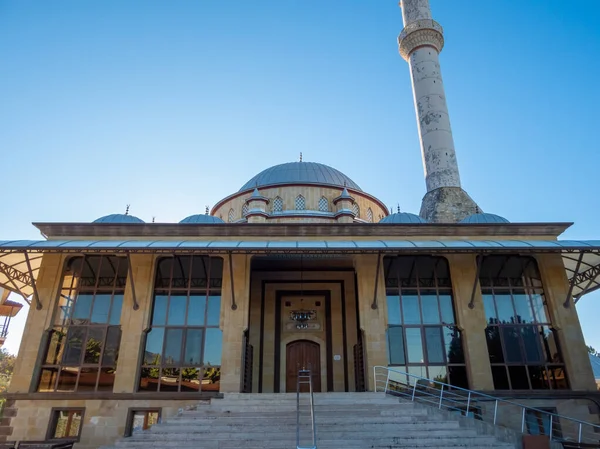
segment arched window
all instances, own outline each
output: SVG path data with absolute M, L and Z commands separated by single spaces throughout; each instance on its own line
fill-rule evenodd
M 373 223 L 373 213 L 371 208 L 368 208 L 367 213 L 367 220 L 369 223 Z
M 468 388 L 468 382 L 461 334 L 455 323 L 452 288 L 448 263 L 445 258 L 428 256 L 384 257 L 384 262 L 388 315 L 388 344 L 389 364 L 410 374 L 451 384 L 459 387 Z
M 68 260 L 63 270 L 62 285 L 54 314 L 53 325 L 43 359 L 37 392 L 93 391 L 112 391 L 119 352 L 121 333 L 120 322 L 122 305 L 128 270 L 127 258 L 114 256 L 78 256 Z
M 535 260 L 531 257 L 511 255 L 484 256 L 481 261 L 479 281 L 488 325 L 485 331 L 495 390 L 554 389 L 568 389 L 568 383 L 559 343 L 546 309 L 546 300 L 540 274 Z
M 138 391 L 181 392 L 219 391 L 222 344 L 222 333 L 219 328 L 220 320 L 222 276 L 223 262 L 221 258 L 205 256 L 174 256 L 159 260 L 156 271 L 151 326 L 146 336 L 144 356 L 142 364 Z
M 229 210 L 228 218 L 228 222 L 231 223 L 235 221 L 235 212 L 233 208 Z
M 326 197 L 322 196 L 319 201 L 319 211 L 324 212 L 328 212 L 329 210 L 329 205 L 328 201 Z
M 242 217 L 246 217 L 246 216 L 248 213 L 249 209 L 247 204 L 245 203 L 242 208 Z
M 273 212 L 282 212 L 283 210 L 283 201 L 281 197 L 277 196 L 273 201 Z
M 360 209 L 358 205 L 358 204 L 355 203 L 352 210 L 355 216 L 355 218 L 360 218 Z
M 305 210 L 306 208 L 305 199 L 302 195 L 298 195 L 295 200 L 295 206 L 296 210 Z

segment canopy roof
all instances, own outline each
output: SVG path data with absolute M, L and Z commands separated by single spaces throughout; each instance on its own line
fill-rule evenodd
M 518 252 L 522 253 L 561 253 L 571 286 L 571 293 L 576 302 L 584 294 L 600 288 L 600 240 L 583 241 L 563 240 L 410 240 L 403 239 L 383 240 L 368 239 L 354 240 L 225 240 L 204 239 L 198 240 L 40 240 L 0 241 L 0 286 L 25 296 L 32 296 L 43 253 L 161 253 L 165 254 L 184 253 L 210 253 L 217 254 L 240 253 L 269 254 L 317 253 L 322 254 L 347 254 L 370 253 L 382 254 L 413 253 L 474 253 L 481 254 Z

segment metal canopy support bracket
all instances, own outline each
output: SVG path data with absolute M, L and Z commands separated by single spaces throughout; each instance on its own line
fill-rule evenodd
M 29 274 L 30 277 L 33 290 L 33 295 L 36 302 L 36 307 L 37 311 L 42 309 L 42 305 L 40 301 L 37 289 L 36 282 L 34 277 L 32 268 L 28 253 L 24 251 L 23 255 L 24 254 Z
M 14 289 L 14 291 L 18 293 L 25 300 L 28 305 L 32 305 L 29 299 L 28 298 L 16 284 L 12 278 L 10 276 L 8 272 L 5 268 L 5 264 L 1 263 L 0 264 L 0 272 L 2 272 L 7 278 L 12 285 Z
M 232 253 L 230 252 L 228 253 L 229 265 L 230 276 L 231 288 L 231 296 L 232 300 L 231 307 L 232 310 L 237 310 L 237 305 L 235 299 L 234 277 L 233 273 L 232 260 Z
M 133 310 L 137 310 L 139 309 L 139 305 L 137 301 L 137 298 L 135 288 L 135 284 L 133 274 L 131 259 L 130 254 L 131 253 L 127 252 L 128 271 L 131 287 L 133 302 Z
M 475 305 L 474 304 L 475 299 L 475 295 L 479 281 L 480 272 L 482 263 L 483 257 L 482 255 L 479 255 L 475 258 L 477 258 L 477 265 L 475 278 L 474 280 L 472 292 L 470 301 L 468 305 L 469 309 L 474 309 Z
M 583 258 L 586 252 L 582 251 L 577 262 L 576 267 L 574 271 L 573 276 L 571 279 L 568 292 L 566 296 L 565 301 L 563 304 L 563 307 L 566 308 L 570 307 L 570 300 L 576 281 L 577 276 L 579 273 Z
M 378 308 L 377 300 L 378 286 L 379 275 L 381 262 L 381 257 L 382 259 L 381 253 L 378 253 L 377 260 L 376 275 L 375 279 L 374 294 L 373 302 L 371 306 L 372 309 L 375 310 Z

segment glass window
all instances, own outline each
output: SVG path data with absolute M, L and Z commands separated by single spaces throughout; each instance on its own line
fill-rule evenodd
M 126 427 L 125 436 L 127 437 L 139 432 L 141 432 L 150 429 L 155 424 L 159 423 L 161 418 L 161 409 L 131 409 L 129 412 L 128 422 Z
M 372 223 L 373 221 L 373 213 L 371 208 L 369 208 L 367 209 L 366 218 L 367 222 Z
M 460 331 L 454 325 L 455 321 L 452 292 L 448 264 L 444 258 L 427 256 L 384 257 L 384 266 L 387 300 L 388 326 L 388 345 L 389 363 L 408 373 L 468 388 L 468 384 L 463 346 Z
M 84 409 L 53 409 L 50 421 L 50 427 L 48 433 L 49 439 L 61 439 L 79 441 L 82 428 L 82 424 Z
M 360 218 L 360 209 L 358 205 L 359 204 L 354 203 L 352 210 L 354 215 L 356 218 Z
M 295 200 L 295 206 L 296 210 L 302 210 L 302 211 L 306 209 L 306 204 L 305 199 L 302 195 L 298 195 Z
M 495 388 L 500 390 L 521 389 L 533 389 L 568 388 L 562 356 L 548 318 L 540 275 L 534 258 L 521 256 L 485 256 L 481 262 L 480 281 L 488 326 L 485 332 Z M 554 367 L 548 366 L 550 363 L 559 367 L 562 382 L 553 382 Z
M 273 212 L 282 212 L 283 210 L 283 201 L 281 197 L 276 197 L 273 201 Z
M 228 215 L 228 222 L 231 223 L 235 221 L 235 213 L 234 209 L 230 209 Z
M 159 261 L 156 274 L 153 311 L 151 327 L 146 336 L 146 343 L 138 389 L 142 391 L 178 392 L 197 391 L 206 388 L 217 392 L 219 388 L 222 345 L 222 333 L 219 328 L 221 307 L 222 259 L 208 256 L 176 256 Z M 206 380 L 201 377 L 208 369 L 211 374 Z M 170 275 L 166 274 L 170 266 Z
M 126 258 L 113 256 L 78 256 L 68 260 L 63 270 L 62 285 L 54 315 L 54 327 L 49 331 L 43 364 L 37 388 L 38 392 L 111 390 L 117 365 L 121 335 L 120 320 L 128 268 Z
M 319 200 L 319 211 L 324 212 L 328 212 L 329 210 L 329 204 L 327 198 L 326 199 L 323 195 Z

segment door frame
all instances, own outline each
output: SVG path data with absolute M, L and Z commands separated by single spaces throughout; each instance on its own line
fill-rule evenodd
M 327 372 L 325 389 L 323 383 L 321 386 L 323 391 L 331 392 L 334 391 L 333 382 L 333 350 L 332 345 L 331 290 L 309 290 L 305 291 L 293 290 L 278 290 L 276 293 L 275 330 L 275 355 L 274 392 L 278 394 L 281 390 L 280 386 L 281 382 L 281 334 L 282 312 L 282 300 L 287 296 L 297 296 L 302 295 L 306 297 L 315 296 L 320 296 L 324 298 L 325 304 L 326 319 L 325 364 Z M 321 354 L 323 354 L 323 348 L 320 339 L 311 340 L 309 333 L 305 336 L 291 340 L 308 340 L 320 344 L 321 348 Z M 345 332 L 343 339 L 344 349 L 347 345 Z

